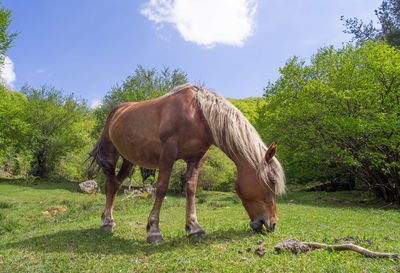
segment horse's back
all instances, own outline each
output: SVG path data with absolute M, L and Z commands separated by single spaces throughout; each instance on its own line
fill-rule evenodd
M 193 155 L 207 150 L 211 143 L 209 130 L 203 119 L 199 108 L 195 100 L 195 91 L 189 88 L 175 94 L 141 102 L 121 104 L 114 109 L 105 127 L 112 143 L 120 154 L 126 159 L 135 164 L 149 168 L 158 168 L 160 155 L 163 145 L 167 141 L 174 141 L 178 147 L 178 158 L 187 158 Z

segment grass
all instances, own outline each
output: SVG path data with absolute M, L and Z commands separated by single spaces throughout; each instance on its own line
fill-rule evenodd
M 102 194 L 89 195 L 77 193 L 75 183 L 38 181 L 28 186 L 18 180 L 2 179 L 0 183 L 0 272 L 185 272 L 300 272 L 400 272 L 400 260 L 368 258 L 354 252 L 335 252 L 324 250 L 317 250 L 304 254 L 276 253 L 272 247 L 281 241 L 294 237 L 306 241 L 335 243 L 335 239 L 351 236 L 360 238 L 360 245 L 371 250 L 391 253 L 400 251 L 400 216 L 399 211 L 377 201 L 367 194 L 352 192 L 325 193 L 317 192 L 303 192 L 291 193 L 278 200 L 278 225 L 275 233 L 255 234 L 250 230 L 248 218 L 237 196 L 232 193 L 202 192 L 197 195 L 197 207 L 199 222 L 207 233 L 207 239 L 188 239 L 185 230 L 185 198 L 170 195 L 163 203 L 160 226 L 165 241 L 155 244 L 147 244 L 146 239 L 145 225 L 153 200 L 129 199 L 122 195 L 117 197 L 114 214 L 117 223 L 114 234 L 107 234 L 99 230 L 105 198 Z M 66 206 L 68 211 L 53 215 L 42 215 L 51 206 Z M 266 254 L 260 257 L 254 253 L 259 239 L 267 250 Z

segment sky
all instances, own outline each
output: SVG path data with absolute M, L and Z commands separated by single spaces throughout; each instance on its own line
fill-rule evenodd
M 196 84 L 202 84 L 226 97 L 239 98 L 263 96 L 263 87 L 279 78 L 279 70 L 289 58 L 296 56 L 308 60 L 320 47 L 332 45 L 339 47 L 351 40 L 351 35 L 343 33 L 344 27 L 339 17 L 356 17 L 366 22 L 377 21 L 373 11 L 380 6 L 381 0 L 145 0 L 138 1 L 126 0 L 57 0 L 2 0 L 2 4 L 12 11 L 13 22 L 9 29 L 19 33 L 7 55 L 6 62 L 0 76 L 12 89 L 18 91 L 25 84 L 37 88 L 43 85 L 49 85 L 61 90 L 67 95 L 73 93 L 93 107 L 99 104 L 108 91 L 134 73 L 135 68 L 140 65 L 147 69 L 178 68 L 187 73 L 189 81 Z

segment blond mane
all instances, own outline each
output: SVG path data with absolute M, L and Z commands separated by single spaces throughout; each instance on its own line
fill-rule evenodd
M 215 142 L 218 147 L 222 149 L 232 157 L 239 155 L 245 159 L 257 172 L 258 178 L 268 186 L 267 163 L 264 157 L 267 147 L 263 142 L 255 129 L 239 110 L 228 101 L 215 92 L 210 91 L 203 87 L 188 83 L 175 87 L 164 96 L 169 96 L 187 88 L 191 88 L 196 91 L 196 99 L 212 133 Z M 277 180 L 275 186 L 275 192 L 282 195 L 285 191 L 285 178 L 282 166 L 274 156 L 270 166 L 276 174 Z

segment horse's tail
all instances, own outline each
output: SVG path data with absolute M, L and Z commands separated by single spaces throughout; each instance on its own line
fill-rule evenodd
M 98 140 L 92 151 L 89 154 L 88 158 L 86 158 L 85 162 L 89 160 L 91 160 L 87 172 L 89 180 L 90 179 L 94 177 L 98 174 L 99 170 L 101 169 L 103 170 L 105 174 L 114 174 L 114 168 L 107 158 L 102 144 L 103 136 L 103 129 Z

